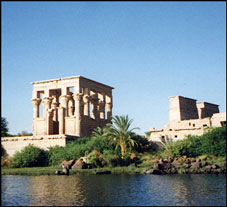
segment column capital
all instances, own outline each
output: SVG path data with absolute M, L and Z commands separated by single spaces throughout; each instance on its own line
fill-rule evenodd
M 62 100 L 68 100 L 68 95 L 61 95 L 59 98 Z
M 78 101 L 82 101 L 83 97 L 83 94 L 81 93 L 76 93 L 78 94 L 73 94 L 73 96 L 74 100 Z
M 48 103 L 48 104 L 54 99 L 51 97 L 45 97 L 42 99 L 42 103 Z
M 41 99 L 40 98 L 36 98 L 31 100 L 33 105 L 39 105 L 41 101 Z
M 86 94 L 86 95 L 83 96 L 83 99 L 84 103 L 88 103 L 90 100 L 90 96 Z
M 60 105 L 56 102 L 52 102 L 51 107 L 51 108 L 55 109 Z

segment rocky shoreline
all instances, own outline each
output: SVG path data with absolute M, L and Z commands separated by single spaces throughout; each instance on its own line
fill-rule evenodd
M 215 174 L 226 173 L 226 161 L 220 166 L 216 164 L 213 164 L 209 162 L 205 159 L 202 160 L 197 158 L 187 158 L 185 155 L 184 157 L 178 158 L 169 158 L 166 160 L 160 159 L 159 161 L 155 161 L 152 168 L 147 170 L 144 170 L 144 174 L 154 174 L 158 175 L 171 174 Z

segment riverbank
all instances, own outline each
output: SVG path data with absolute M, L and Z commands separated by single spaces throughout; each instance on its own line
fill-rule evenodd
M 30 176 L 30 175 L 34 176 L 39 175 L 55 175 L 55 172 L 58 171 L 62 171 L 62 169 L 60 167 L 56 166 L 54 167 L 42 167 L 22 168 L 14 168 L 2 167 L 1 170 L 1 175 L 26 175 Z M 81 174 L 97 174 L 100 172 L 111 172 L 111 174 L 143 174 L 145 169 L 147 168 L 142 167 L 140 168 L 132 166 L 128 166 L 126 167 L 116 167 L 112 168 L 108 167 L 103 168 L 85 169 L 70 169 L 70 175 Z
M 213 157 L 201 156 L 197 158 L 188 158 L 184 156 L 183 157 L 172 159 L 174 158 L 170 158 L 165 160 L 162 159 L 158 160 L 150 160 L 150 162 L 143 162 L 137 166 L 133 165 L 117 167 L 108 167 L 88 169 L 70 169 L 70 175 L 81 174 L 141 174 L 156 174 L 160 175 L 169 174 L 226 174 L 226 157 Z M 1 167 L 1 175 L 55 175 L 56 171 L 62 171 L 62 168 L 59 166 L 53 166 L 49 167 L 35 167 L 17 168 Z

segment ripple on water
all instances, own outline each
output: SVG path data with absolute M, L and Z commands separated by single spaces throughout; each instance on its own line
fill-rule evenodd
M 226 180 L 225 175 L 167 175 L 163 176 L 149 175 L 73 175 L 69 176 L 2 176 L 2 206 L 14 206 L 18 205 L 25 206 L 81 206 L 85 205 L 102 206 L 119 206 L 130 205 L 137 206 L 141 205 L 146 206 L 194 206 L 198 205 L 209 206 L 220 206 L 226 205 Z

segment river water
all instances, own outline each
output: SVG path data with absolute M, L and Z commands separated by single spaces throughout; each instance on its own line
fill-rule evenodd
M 2 176 L 1 181 L 1 200 L 3 206 L 85 206 L 140 206 L 189 206 L 226 206 L 226 175 L 201 175 L 195 175 L 113 175 L 81 175 L 59 176 Z

